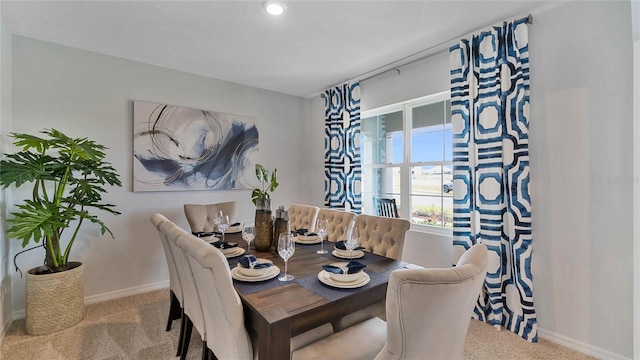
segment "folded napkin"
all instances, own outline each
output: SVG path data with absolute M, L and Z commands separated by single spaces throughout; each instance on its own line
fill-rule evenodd
M 253 269 L 260 269 L 267 268 L 273 266 L 273 264 L 268 262 L 266 263 L 257 263 L 257 259 L 255 256 L 251 255 L 243 255 L 239 260 L 240 264 L 244 267 L 247 268 L 251 268 L 251 263 L 253 263 L 254 264 Z
M 345 244 L 346 240 L 339 240 L 334 245 L 336 249 L 345 250 L 349 251 L 348 250 Z M 365 249 L 365 248 L 361 246 L 358 246 L 353 249 L 354 250 L 361 250 Z
M 235 247 L 238 247 L 238 243 L 230 242 L 220 240 L 210 244 L 219 249 L 227 249 Z
M 205 237 L 215 235 L 215 233 L 213 232 L 193 232 L 191 233 L 197 237 Z
M 367 266 L 355 260 L 351 260 L 345 267 L 347 268 L 347 274 L 353 274 L 358 272 L 362 270 L 362 269 Z M 331 265 L 324 265 L 322 266 L 325 271 L 337 274 L 344 274 L 344 268 Z
M 295 230 L 295 231 L 297 234 L 298 235 L 306 235 L 308 230 L 309 229 L 302 228 L 300 229 Z
M 240 226 L 242 224 L 239 222 L 237 222 L 232 224 L 229 226 L 232 227 Z

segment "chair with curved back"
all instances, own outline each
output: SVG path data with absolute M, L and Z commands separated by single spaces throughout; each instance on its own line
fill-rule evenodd
M 346 239 L 348 228 L 350 224 L 357 216 L 357 214 L 348 211 L 328 208 L 320 208 L 317 219 L 322 220 L 326 219 L 328 222 L 328 228 L 327 241 L 334 242 Z
M 289 224 L 292 231 L 300 229 L 306 229 L 311 232 L 315 230 L 316 220 L 318 216 L 319 208 L 314 206 L 295 204 L 291 204 L 288 209 L 289 215 Z
M 396 260 L 400 260 L 402 256 L 405 236 L 410 226 L 409 221 L 405 219 L 384 217 L 368 215 L 358 215 L 355 219 L 355 227 L 358 229 L 359 245 L 363 247 L 365 251 Z M 384 317 L 385 313 L 385 302 L 381 301 L 335 320 L 332 324 L 336 330 L 342 330 L 352 325 L 373 317 Z
M 364 247 L 366 251 L 397 260 L 401 259 L 404 246 L 404 242 L 406 234 L 410 227 L 409 221 L 405 219 L 366 215 L 359 215 L 355 221 L 355 225 L 358 230 L 359 240 L 359 245 Z
M 236 214 L 236 201 L 231 201 L 229 202 L 225 202 L 213 204 L 185 204 L 183 205 L 185 216 L 190 226 L 192 233 L 203 232 L 210 232 L 217 231 L 216 225 L 214 223 L 214 219 L 216 218 L 220 211 L 222 211 L 224 215 L 228 215 L 231 222 L 234 221 Z
M 171 330 L 173 320 L 181 319 L 183 310 L 182 306 L 183 302 L 183 292 L 178 275 L 174 258 L 168 243 L 167 234 L 166 234 L 160 230 L 160 225 L 170 220 L 161 214 L 155 212 L 150 219 L 158 232 L 163 248 L 169 272 L 170 304 L 169 314 L 166 327 L 166 331 Z M 182 338 L 179 339 L 179 344 L 182 344 Z M 181 329 L 180 334 L 182 334 L 182 329 L 183 325 L 181 323 Z M 178 347 L 178 356 L 180 353 L 180 347 Z
M 181 326 L 181 336 L 182 342 L 179 346 L 179 351 L 181 360 L 186 358 L 191 336 L 192 328 L 195 327 L 203 341 L 203 359 L 206 352 L 206 333 L 205 322 L 196 285 L 192 274 L 188 264 L 186 254 L 177 244 L 180 238 L 186 236 L 198 239 L 172 222 L 168 220 L 160 224 L 160 231 L 164 233 L 167 237 L 169 248 L 174 257 L 177 273 L 181 283 L 183 292 L 183 323 Z
M 205 324 L 207 331 L 206 343 L 213 354 L 220 359 L 254 359 L 256 354 L 253 348 L 257 345 L 255 336 L 246 329 L 242 302 L 234 288 L 228 263 L 221 251 L 197 237 L 187 234 L 179 238 L 177 243 L 187 255 L 189 265 L 199 291 L 200 301 L 203 305 L 203 312 L 206 319 Z M 329 323 L 294 337 L 291 341 L 291 350 L 295 350 L 329 335 L 333 332 Z
M 313 359 L 368 359 L 383 360 L 448 359 L 461 358 L 469 325 L 475 304 L 480 294 L 485 277 L 488 258 L 486 246 L 478 243 L 465 252 L 455 267 L 397 270 L 392 273 L 388 284 L 386 300 L 386 323 L 378 318 L 373 318 L 345 329 L 296 351 L 292 355 L 292 360 Z

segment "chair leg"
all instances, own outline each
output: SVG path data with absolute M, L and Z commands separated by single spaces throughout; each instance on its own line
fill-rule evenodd
M 181 307 L 179 302 L 173 291 L 170 291 L 170 306 L 168 318 L 166 326 L 166 331 L 172 330 L 171 329 L 173 320 L 180 319 L 181 317 Z
M 184 334 L 186 323 L 186 314 L 185 316 L 183 309 L 181 312 L 181 319 L 179 337 L 178 342 L 178 346 L 176 356 L 180 356 L 181 352 L 182 354 L 182 350 L 184 339 Z
M 185 313 L 184 317 L 186 320 L 185 329 L 183 337 L 183 342 L 180 353 L 180 360 L 185 360 L 187 354 L 193 327 L 193 324 L 189 317 Z
M 202 354 L 202 360 L 209 360 L 209 350 L 207 346 L 207 342 L 205 341 L 203 341 Z

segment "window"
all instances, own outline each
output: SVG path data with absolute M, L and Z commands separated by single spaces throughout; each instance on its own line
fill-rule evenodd
M 400 215 L 418 226 L 423 225 L 442 228 L 451 228 L 453 220 L 452 180 L 452 140 L 449 91 L 364 112 L 361 123 L 362 189 L 363 211 L 368 214 L 376 214 L 374 198 L 395 198 Z

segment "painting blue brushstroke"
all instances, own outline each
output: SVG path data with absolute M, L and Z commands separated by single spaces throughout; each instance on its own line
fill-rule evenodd
M 254 163 L 251 156 L 258 150 L 258 131 L 255 124 L 254 118 L 243 116 L 142 101 L 134 101 L 134 191 L 216 190 L 248 189 L 252 187 L 248 181 L 253 175 Z

